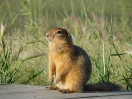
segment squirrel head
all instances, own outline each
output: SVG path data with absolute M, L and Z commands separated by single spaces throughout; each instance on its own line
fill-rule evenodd
M 54 42 L 60 40 L 61 41 L 65 41 L 72 42 L 71 35 L 70 34 L 66 29 L 62 28 L 55 28 L 51 29 L 47 34 L 46 32 L 46 39 L 50 42 Z

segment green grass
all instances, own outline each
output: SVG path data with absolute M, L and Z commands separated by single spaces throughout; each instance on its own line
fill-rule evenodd
M 41 85 L 48 85 L 48 43 L 45 38 L 45 35 L 48 30 L 54 27 L 63 27 L 67 29 L 72 33 L 73 40 L 76 45 L 80 46 L 87 51 L 89 55 L 92 62 L 92 70 L 93 70 L 90 81 L 88 83 L 104 82 L 109 81 L 114 82 L 121 85 L 126 90 L 132 89 L 132 41 L 131 18 L 131 1 L 127 1 L 119 0 L 117 1 L 113 0 L 76 0 L 75 4 L 74 0 L 60 1 L 58 0 L 59 4 L 52 0 L 24 0 L 20 1 L 15 4 L 15 0 L 11 0 L 2 2 L 0 6 L 0 21 L 1 25 L 0 40 L 0 69 L 0 83 L 11 83 Z M 18 6 L 14 5 L 18 4 Z
M 12 47 L 14 42 L 15 42 L 15 38 L 19 31 L 16 32 L 10 40 L 6 40 L 5 34 L 4 33 L 5 27 L 2 23 L 1 25 L 1 39 L 0 43 L 1 47 L 0 52 L 0 69 L 1 67 L 0 72 L 0 83 L 15 83 L 16 79 L 16 77 L 19 71 L 22 64 L 26 61 L 33 58 L 38 57 L 44 55 L 41 53 L 31 54 L 24 58 L 24 57 L 22 58 L 21 56 L 21 59 L 19 59 L 21 54 L 25 54 L 24 53 L 20 53 L 23 51 L 24 47 L 25 46 L 20 46 L 20 48 L 19 48 L 17 53 L 16 51 L 14 55 L 13 52 L 14 48 Z M 44 71 L 44 69 L 43 69 L 37 73 L 32 74 L 34 75 L 29 76 L 29 78 L 23 82 L 21 83 L 27 83 L 32 79 L 39 75 L 40 73 Z

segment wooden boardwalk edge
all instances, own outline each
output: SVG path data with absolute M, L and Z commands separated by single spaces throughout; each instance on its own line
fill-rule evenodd
M 59 92 L 56 90 L 47 90 L 45 86 L 41 86 L 25 85 L 8 84 L 1 84 L 0 87 L 0 99 L 132 99 L 132 90 L 125 90 L 104 92 L 91 92 L 79 93 L 75 93 L 63 94 Z

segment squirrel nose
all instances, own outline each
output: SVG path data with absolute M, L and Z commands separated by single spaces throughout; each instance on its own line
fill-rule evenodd
M 46 37 L 49 37 L 48 33 L 47 35 L 46 33 Z

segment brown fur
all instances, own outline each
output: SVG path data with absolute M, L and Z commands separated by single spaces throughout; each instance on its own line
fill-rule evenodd
M 86 84 L 89 78 L 90 78 L 91 72 L 91 63 L 89 58 L 87 54 L 83 49 L 79 47 L 74 45 L 72 41 L 71 35 L 70 34 L 66 29 L 62 28 L 52 28 L 46 35 L 46 37 L 49 42 L 49 80 L 50 82 L 54 82 L 57 84 L 54 86 L 50 86 L 49 89 L 59 90 L 60 92 L 65 93 L 79 92 L 83 92 L 87 87 L 89 88 L 89 86 L 86 86 Z

